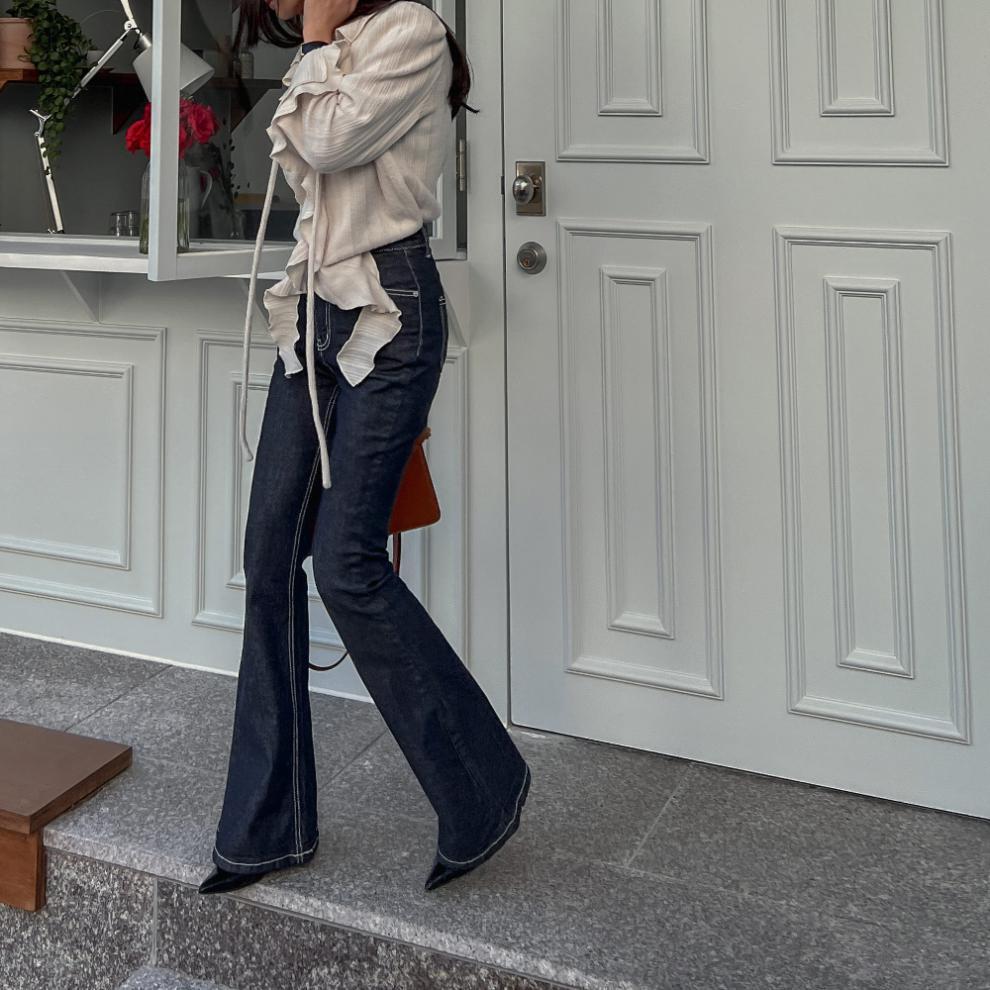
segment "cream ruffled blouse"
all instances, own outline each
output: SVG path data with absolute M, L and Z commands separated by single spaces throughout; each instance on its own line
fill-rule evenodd
M 338 353 L 337 363 L 350 385 L 358 385 L 373 367 L 375 353 L 401 329 L 400 311 L 381 283 L 372 249 L 415 232 L 442 213 L 435 191 L 450 148 L 452 120 L 448 98 L 453 66 L 443 21 L 417 0 L 398 0 L 389 6 L 341 25 L 328 45 L 296 53 L 282 81 L 285 85 L 267 132 L 272 142 L 272 163 L 253 256 L 244 329 L 239 420 L 242 445 L 248 460 L 253 459 L 246 428 L 251 323 L 258 269 L 280 165 L 301 209 L 293 232 L 296 242 L 282 279 L 263 293 L 271 334 L 288 376 L 304 369 L 293 348 L 297 340 L 298 295 L 306 294 L 306 368 L 313 418 L 318 438 L 323 489 L 331 487 L 328 450 L 318 405 L 314 361 L 314 293 L 344 309 L 362 308 L 352 332 Z

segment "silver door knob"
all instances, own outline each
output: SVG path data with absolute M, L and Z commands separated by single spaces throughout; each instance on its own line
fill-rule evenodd
M 516 204 L 523 205 L 530 203 L 536 194 L 537 190 L 537 183 L 531 175 L 526 174 L 522 175 L 518 175 L 513 181 L 511 191 Z
M 511 192 L 515 205 L 515 215 L 520 216 L 546 216 L 546 200 L 545 163 L 541 161 L 516 161 L 515 166 L 515 174 L 511 186 Z

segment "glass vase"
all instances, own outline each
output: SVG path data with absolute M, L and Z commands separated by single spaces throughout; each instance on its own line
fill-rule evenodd
M 189 170 L 184 161 L 179 160 L 178 167 L 176 248 L 180 252 L 186 252 L 190 250 L 189 237 L 190 215 L 189 184 Z M 140 213 L 140 229 L 139 252 L 147 255 L 149 250 L 150 208 L 150 159 L 142 175 Z

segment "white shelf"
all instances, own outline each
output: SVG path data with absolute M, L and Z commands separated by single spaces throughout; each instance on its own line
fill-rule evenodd
M 27 269 L 148 274 L 148 256 L 139 253 L 137 239 L 132 237 L 99 236 L 43 233 L 28 234 L 0 234 L 0 267 Z M 191 250 L 177 255 L 179 278 L 202 278 L 229 275 L 242 276 L 250 270 L 254 247 L 253 241 L 191 240 Z M 265 245 L 262 251 L 261 269 L 265 274 L 259 277 L 278 278 L 283 274 L 294 244 L 285 242 Z

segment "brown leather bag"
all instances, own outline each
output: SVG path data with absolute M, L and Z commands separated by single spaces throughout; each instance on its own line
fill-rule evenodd
M 441 511 L 422 443 L 432 434 L 428 425 L 416 438 L 401 477 L 399 487 L 389 520 L 388 531 L 393 537 L 394 554 L 393 567 L 398 574 L 401 554 L 401 532 L 430 525 L 439 520 Z M 338 660 L 328 666 L 320 666 L 309 663 L 310 669 L 325 671 L 338 666 L 347 656 L 349 651 L 345 651 Z
M 388 531 L 398 539 L 400 532 L 433 524 L 439 520 L 441 514 L 437 496 L 429 470 L 423 444 L 432 432 L 428 426 L 416 437 L 402 476 L 390 518 Z

